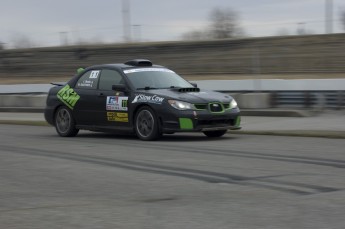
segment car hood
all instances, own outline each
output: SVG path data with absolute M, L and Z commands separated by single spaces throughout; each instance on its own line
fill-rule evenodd
M 160 89 L 141 91 L 139 91 L 135 94 L 143 94 L 162 97 L 168 99 L 173 99 L 187 102 L 192 103 L 202 103 L 217 102 L 226 103 L 231 101 L 232 97 L 226 94 L 213 91 L 205 90 L 197 90 L 189 89 L 189 88 L 185 90 L 183 89 Z

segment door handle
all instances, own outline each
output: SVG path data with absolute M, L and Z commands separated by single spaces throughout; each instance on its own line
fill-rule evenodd
M 98 97 L 104 97 L 105 95 L 103 93 L 99 93 Z

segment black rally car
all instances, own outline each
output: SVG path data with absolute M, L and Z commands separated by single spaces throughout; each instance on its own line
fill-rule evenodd
M 148 60 L 137 59 L 121 64 L 107 64 L 95 66 L 84 69 L 64 85 L 57 85 L 49 90 L 45 112 L 45 118 L 49 124 L 54 125 L 59 136 L 75 136 L 80 129 L 96 131 L 132 131 L 142 140 L 153 140 L 165 133 L 184 132 L 193 132 L 200 131 L 209 137 L 219 137 L 225 134 L 228 129 L 240 129 L 240 111 L 235 100 L 231 96 L 213 91 L 201 90 L 172 71 L 162 66 L 154 65 Z

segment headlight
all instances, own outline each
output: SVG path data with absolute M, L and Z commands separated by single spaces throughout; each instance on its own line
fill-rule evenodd
M 168 100 L 169 104 L 176 109 L 181 110 L 191 110 L 195 109 L 194 105 L 190 103 L 174 100 Z
M 236 103 L 235 99 L 232 99 L 230 103 L 230 109 L 236 108 L 237 106 L 237 101 Z

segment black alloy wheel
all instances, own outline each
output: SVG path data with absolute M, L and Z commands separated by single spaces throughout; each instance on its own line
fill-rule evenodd
M 137 136 L 142 140 L 154 140 L 160 137 L 161 133 L 159 132 L 158 121 L 155 114 L 151 108 L 146 106 L 141 108 L 140 108 L 136 114 L 135 119 L 135 131 Z
M 80 130 L 75 127 L 75 122 L 70 109 L 64 106 L 60 107 L 59 107 L 55 114 L 55 127 L 58 134 L 63 137 L 72 137 L 77 135 L 79 131 Z

